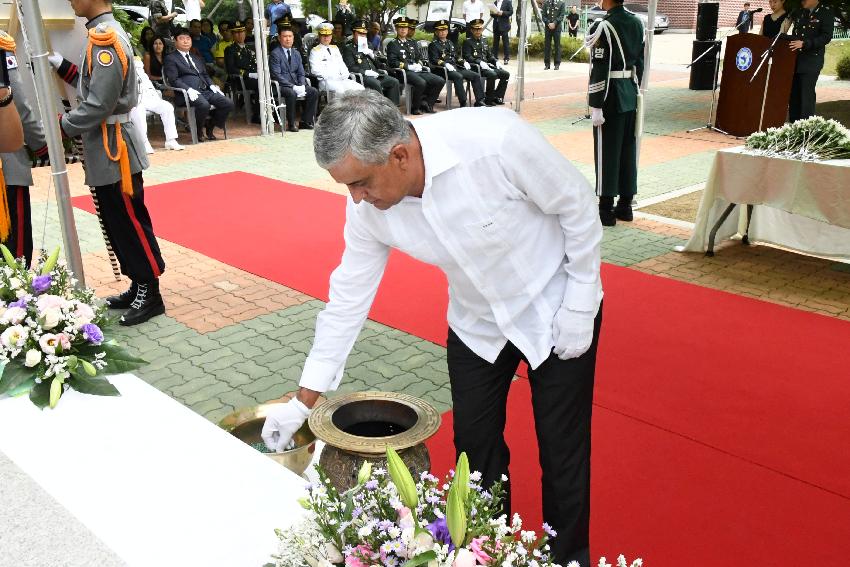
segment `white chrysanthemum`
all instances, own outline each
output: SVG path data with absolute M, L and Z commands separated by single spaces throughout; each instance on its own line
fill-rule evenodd
M 28 336 L 29 332 L 27 328 L 20 325 L 13 325 L 4 330 L 0 336 L 0 343 L 7 348 L 16 349 L 23 346 Z
M 17 325 L 23 322 L 28 312 L 23 308 L 15 306 L 17 307 L 8 307 L 0 318 L 0 323 L 6 324 Z

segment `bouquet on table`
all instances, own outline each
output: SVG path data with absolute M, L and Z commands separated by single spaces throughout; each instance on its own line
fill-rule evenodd
M 761 155 L 806 161 L 841 159 L 850 159 L 850 131 L 835 120 L 814 116 L 813 117 L 796 121 L 777 128 L 769 128 L 765 131 L 752 134 L 745 140 L 745 147 L 752 152 Z
M 389 566 L 394 567 L 471 567 L 476 565 L 554 567 L 547 540 L 557 534 L 544 523 L 542 534 L 522 529 L 522 520 L 516 513 L 510 522 L 501 513 L 504 490 L 500 482 L 487 491 L 480 484 L 481 473 L 470 473 L 466 454 L 461 454 L 454 472 L 442 481 L 426 471 L 416 483 L 406 466 L 393 449 L 387 448 L 388 470 L 373 469 L 367 461 L 359 471 L 357 486 L 342 494 L 334 488 L 321 468 L 317 467 L 320 483 L 308 486 L 308 495 L 300 501 L 308 513 L 286 530 L 276 530 L 280 541 L 280 553 L 274 556 L 277 567 L 330 567 L 336 565 L 351 567 Z M 631 567 L 640 567 L 640 559 Z
M 27 269 L 22 259 L 15 259 L 6 246 L 0 245 L 5 264 L 0 261 L 0 362 L 3 366 L 0 376 L 0 394 L 16 395 L 28 392 L 30 400 L 40 408 L 55 407 L 63 393 L 69 388 L 88 394 L 111 396 L 119 395 L 118 389 L 100 376 L 128 371 L 141 367 L 146 361 L 129 355 L 113 341 L 105 340 L 104 331 L 109 322 L 105 305 L 97 301 L 93 290 L 76 288 L 77 281 L 62 262 L 58 262 L 59 248 L 48 257 L 41 255 L 33 269 Z

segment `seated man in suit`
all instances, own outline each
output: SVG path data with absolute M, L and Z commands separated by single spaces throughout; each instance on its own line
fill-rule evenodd
M 297 132 L 299 128 L 312 129 L 318 103 L 319 94 L 317 89 L 307 83 L 301 55 L 293 46 L 294 42 L 293 24 L 290 19 L 286 18 L 277 22 L 277 34 L 279 45 L 273 49 L 269 57 L 269 67 L 271 79 L 278 82 L 281 88 L 281 94 L 286 103 L 287 129 L 293 132 Z M 305 103 L 299 126 L 295 126 L 295 114 L 296 100 L 300 97 L 304 97 Z
M 312 48 L 309 55 L 309 61 L 311 73 L 322 77 L 330 92 L 344 92 L 352 90 L 362 90 L 364 86 L 349 78 L 349 71 L 344 61 L 339 48 L 331 43 L 334 26 L 328 22 L 324 22 L 318 26 L 319 43 Z
M 175 34 L 175 51 L 166 55 L 163 66 L 163 74 L 170 86 L 186 89 L 191 105 L 195 110 L 195 115 L 198 131 L 198 140 L 202 141 L 201 131 L 205 124 L 206 140 L 215 140 L 214 127 L 224 128 L 227 117 L 234 107 L 232 103 L 213 82 L 207 72 L 202 58 L 191 53 L 192 39 L 188 30 L 182 29 Z M 178 103 L 182 103 L 182 99 L 177 98 Z M 211 111 L 211 105 L 216 108 Z

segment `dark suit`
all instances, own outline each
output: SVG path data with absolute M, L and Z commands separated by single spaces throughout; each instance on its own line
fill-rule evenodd
M 188 62 L 184 54 L 179 51 L 173 51 L 165 57 L 163 65 L 163 74 L 169 85 L 184 89 L 195 89 L 199 94 L 195 101 L 190 101 L 190 105 L 195 109 L 196 124 L 199 130 L 205 123 L 209 115 L 212 125 L 223 128 L 227 117 L 234 107 L 232 101 L 223 95 L 213 91 L 210 87 L 213 83 L 207 72 L 202 58 L 192 53 L 188 53 L 193 65 Z M 183 100 L 179 97 L 175 99 L 178 105 L 183 105 Z M 211 105 L 216 107 L 211 112 Z
M 510 57 L 510 52 L 509 34 L 511 27 L 510 19 L 513 14 L 513 9 L 511 0 L 502 0 L 500 9 L 502 15 L 493 16 L 493 54 L 498 57 L 500 40 L 503 44 L 503 58 L 507 61 Z M 496 0 L 495 5 L 499 9 L 499 1 Z
M 736 26 L 739 33 L 748 33 L 752 29 L 753 25 L 753 15 L 750 11 L 746 10 L 742 10 L 739 14 L 736 21 Z
M 834 13 L 830 8 L 819 3 L 814 10 L 802 10 L 794 22 L 793 33 L 793 40 L 803 40 L 803 49 L 797 52 L 796 66 L 792 84 L 789 107 L 789 119 L 792 123 L 797 120 L 807 118 L 815 114 L 816 96 L 815 90 L 818 76 L 824 64 L 825 47 L 832 39 L 834 27 Z
M 312 125 L 314 121 L 317 108 L 319 95 L 318 90 L 309 84 L 306 80 L 301 54 L 294 47 L 290 49 L 291 57 L 290 61 L 283 47 L 279 45 L 271 51 L 269 58 L 269 67 L 271 79 L 278 82 L 281 88 L 281 96 L 285 99 L 286 105 L 287 122 L 290 127 L 295 126 L 295 112 L 297 96 L 292 86 L 301 85 L 306 86 L 305 106 L 301 116 L 301 123 Z

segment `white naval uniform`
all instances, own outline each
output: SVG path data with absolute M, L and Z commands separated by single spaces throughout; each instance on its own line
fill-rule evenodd
M 320 76 L 325 80 L 328 90 L 338 93 L 355 90 L 363 90 L 364 86 L 348 78 L 349 72 L 338 47 L 332 44 L 326 46 L 318 43 L 311 51 L 309 61 L 312 73 Z

